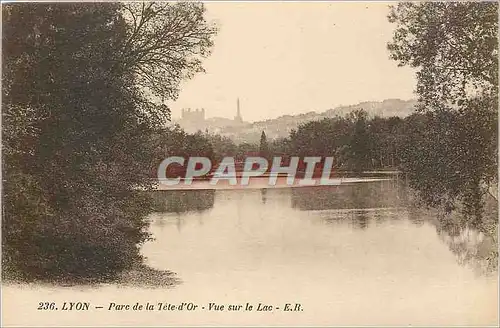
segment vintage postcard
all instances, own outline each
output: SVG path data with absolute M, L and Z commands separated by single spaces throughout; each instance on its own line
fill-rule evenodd
M 2 199 L 2 327 L 288 326 L 498 326 L 498 2 L 249 1 L 159 2 L 2 2 Z

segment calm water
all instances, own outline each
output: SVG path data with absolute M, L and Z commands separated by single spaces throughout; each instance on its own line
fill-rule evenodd
M 151 216 L 151 231 L 157 240 L 144 245 L 143 251 L 151 267 L 175 271 L 182 282 L 174 287 L 154 289 L 108 285 L 93 287 L 48 287 L 19 285 L 4 286 L 4 324 L 31 325 L 234 325 L 238 324 L 255 325 L 444 325 L 497 324 L 497 273 L 487 273 L 487 259 L 495 245 L 490 239 L 473 229 L 462 230 L 448 229 L 435 218 L 406 206 L 406 190 L 396 187 L 392 181 L 339 186 L 264 190 L 225 190 L 159 191 L 155 193 L 159 212 Z M 268 304 L 281 308 L 272 312 L 219 312 L 204 310 L 189 312 L 166 311 L 118 312 L 99 310 L 88 312 L 50 312 L 36 311 L 37 303 L 43 301 L 86 301 L 106 307 L 110 302 L 123 303 L 192 302 L 205 307 L 211 302 L 219 304 Z M 304 311 L 282 312 L 285 303 L 300 303 Z

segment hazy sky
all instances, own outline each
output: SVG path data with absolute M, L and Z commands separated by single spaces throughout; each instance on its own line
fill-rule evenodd
M 415 79 L 413 70 L 406 67 L 398 67 L 395 61 L 390 60 L 386 45 L 391 38 L 394 25 L 387 22 L 388 3 L 318 3 L 262 3 L 206 3 L 207 19 L 216 21 L 220 29 L 211 56 L 204 61 L 206 73 L 198 74 L 192 80 L 183 82 L 179 99 L 171 105 L 173 117 L 179 117 L 182 107 L 205 108 L 208 117 L 218 116 L 232 118 L 236 110 L 236 98 L 240 97 L 242 116 L 245 121 L 254 121 L 277 117 L 286 114 L 297 114 L 312 111 L 322 111 L 341 105 L 355 104 L 364 101 L 392 98 L 409 99 L 414 97 Z

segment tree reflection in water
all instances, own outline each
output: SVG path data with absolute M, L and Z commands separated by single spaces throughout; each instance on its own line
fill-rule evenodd
M 181 213 L 193 211 L 199 212 L 214 208 L 215 190 L 160 190 L 152 192 L 152 196 L 154 201 L 154 207 L 156 212 L 169 213 Z
M 238 190 L 218 191 L 219 201 L 244 202 L 251 201 L 248 193 L 259 193 L 258 200 L 260 206 L 291 207 L 300 211 L 316 211 L 322 222 L 333 223 L 341 220 L 350 224 L 356 229 L 367 229 L 373 224 L 377 225 L 392 220 L 407 220 L 417 226 L 430 225 L 434 226 L 439 237 L 455 255 L 460 264 L 469 265 L 483 273 L 495 271 L 498 262 L 497 239 L 497 212 L 496 201 L 490 201 L 485 209 L 486 214 L 482 220 L 473 224 L 456 213 L 448 215 L 439 215 L 434 211 L 419 208 L 411 199 L 409 191 L 404 185 L 393 180 L 384 181 L 356 183 L 347 185 L 306 187 L 284 189 Z M 189 212 L 203 212 L 214 207 L 216 190 L 169 190 L 167 191 L 154 191 L 153 195 L 156 211 L 160 213 L 177 213 L 176 222 L 179 230 L 186 218 L 190 217 Z M 166 222 L 162 217 L 157 220 L 160 226 Z M 239 212 L 231 214 L 239 218 Z M 202 216 L 194 215 L 201 221 Z M 236 206 L 238 212 L 241 206 Z
M 263 204 L 266 204 L 267 200 L 267 189 L 261 189 L 261 200 Z
M 348 209 L 368 209 L 379 208 L 400 207 L 406 205 L 406 198 L 404 193 L 399 188 L 395 187 L 394 181 L 389 180 L 385 181 L 347 184 L 335 186 L 323 186 L 295 188 L 292 189 L 292 207 L 302 210 Z
M 498 217 L 498 209 L 496 200 L 489 198 L 486 202 L 483 216 L 478 220 L 468 221 L 462 215 L 457 212 L 445 215 L 436 215 L 437 219 L 430 221 L 435 225 L 437 233 L 441 240 L 447 244 L 449 248 L 455 255 L 459 264 L 471 266 L 477 273 L 491 273 L 498 269 L 498 227 L 497 223 Z
M 486 273 L 495 271 L 498 264 L 497 220 L 498 216 L 497 202 L 493 199 L 489 199 L 484 210 L 485 216 L 480 220 L 466 220 L 457 212 L 446 215 L 440 215 L 436 211 L 420 209 L 410 201 L 409 191 L 404 185 L 390 181 L 333 186 L 294 188 L 291 193 L 293 207 L 302 211 L 321 211 L 323 219 L 327 222 L 333 222 L 337 220 L 349 220 L 355 228 L 366 229 L 372 221 L 377 222 L 403 216 L 418 227 L 427 223 L 435 226 L 438 236 L 456 256 L 458 262 L 462 265 L 469 265 L 480 273 Z

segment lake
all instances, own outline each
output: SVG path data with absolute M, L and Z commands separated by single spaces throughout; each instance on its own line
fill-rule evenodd
M 237 325 L 482 325 L 498 323 L 498 288 L 497 273 L 488 269 L 488 255 L 497 247 L 491 239 L 474 229 L 452 229 L 429 213 L 409 206 L 408 190 L 392 181 L 374 181 L 347 185 L 272 189 L 155 191 L 154 195 L 158 211 L 151 215 L 151 231 L 156 240 L 143 245 L 143 252 L 149 265 L 157 269 L 174 271 L 181 282 L 172 287 L 152 288 L 108 284 L 96 286 L 61 287 L 32 285 L 3 285 L 3 309 L 4 325 L 101 325 Z M 123 303 L 192 303 L 198 305 L 197 311 L 107 311 L 110 302 Z M 85 301 L 105 308 L 89 312 L 67 311 L 37 311 L 38 302 L 64 302 Z M 242 305 L 244 310 L 247 303 L 254 306 L 253 311 L 228 311 L 228 305 Z M 209 303 L 226 306 L 223 311 L 209 310 Z M 267 309 L 272 305 L 273 311 L 255 311 L 259 303 Z M 289 305 L 295 311 L 283 311 Z

